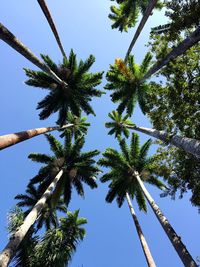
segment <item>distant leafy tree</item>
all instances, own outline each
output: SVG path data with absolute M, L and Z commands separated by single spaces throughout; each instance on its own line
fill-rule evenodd
M 117 110 L 121 114 L 125 109 L 128 115 L 132 115 L 135 106 L 137 101 L 138 101 L 140 107 L 143 113 L 147 112 L 146 111 L 146 93 L 148 89 L 148 85 L 144 82 L 141 82 L 141 79 L 146 73 L 149 69 L 152 57 L 150 53 L 147 53 L 144 59 L 140 65 L 136 64 L 134 60 L 134 56 L 129 56 L 128 60 L 126 65 L 122 59 L 116 59 L 114 65 L 110 65 L 110 69 L 107 73 L 106 78 L 108 82 L 105 87 L 105 89 L 113 91 L 111 98 L 114 103 L 119 103 Z
M 141 209 L 146 210 L 145 198 L 146 198 L 158 219 L 179 256 L 185 266 L 197 266 L 192 257 L 162 212 L 149 193 L 144 185 L 145 182 L 155 185 L 159 188 L 164 188 L 165 187 L 163 183 L 157 179 L 157 174 L 153 164 L 153 159 L 147 157 L 147 153 L 151 143 L 149 139 L 140 149 L 139 144 L 139 136 L 133 133 L 130 148 L 126 145 L 125 139 L 120 138 L 119 142 L 121 153 L 114 149 L 108 148 L 103 154 L 103 158 L 99 160 L 99 165 L 110 168 L 110 172 L 104 174 L 101 180 L 102 182 L 111 181 L 106 199 L 108 202 L 112 202 L 116 198 L 119 208 L 123 203 L 127 192 L 131 198 L 136 197 L 138 203 Z
M 26 74 L 29 78 L 25 83 L 31 86 L 43 88 L 49 90 L 50 92 L 43 100 L 38 103 L 37 109 L 42 109 L 39 115 L 41 120 L 48 118 L 52 113 L 59 112 L 58 117 L 57 124 L 62 125 L 66 122 L 67 112 L 70 111 L 76 116 L 80 116 L 82 110 L 87 114 L 91 114 L 95 115 L 94 111 L 89 103 L 94 96 L 99 97 L 102 95 L 102 91 L 96 89 L 95 87 L 101 83 L 103 72 L 98 72 L 93 74 L 88 72 L 95 60 L 94 56 L 90 55 L 86 61 L 80 61 L 78 65 L 76 55 L 72 49 L 68 58 L 63 58 L 63 63 L 56 65 L 48 55 L 41 55 L 42 58 L 47 65 L 56 73 L 58 77 L 68 85 L 62 85 L 56 82 L 44 72 L 39 71 L 35 71 L 28 69 L 24 69 Z
M 119 5 L 118 7 L 113 5 L 111 7 L 111 14 L 109 14 L 109 18 L 113 21 L 112 28 L 119 28 L 119 31 L 127 31 L 128 29 L 129 28 L 134 27 L 137 22 L 138 17 L 141 12 L 143 15 L 150 1 L 146 0 L 116 0 L 116 1 Z M 158 1 L 155 7 L 161 9 L 162 5 L 160 1 Z
M 52 227 L 56 227 L 57 223 L 58 225 L 57 211 L 63 212 L 67 212 L 66 206 L 64 204 L 64 200 L 60 199 L 55 207 L 53 207 L 51 203 L 51 199 L 48 199 L 45 205 L 40 214 L 36 224 L 35 223 L 35 228 L 40 229 L 44 224 L 47 230 L 48 229 Z M 25 216 L 28 215 L 37 202 L 42 196 L 44 192 L 44 190 L 40 190 L 40 185 L 37 189 L 34 185 L 30 184 L 29 183 L 26 190 L 26 194 L 19 194 L 14 198 L 20 201 L 17 204 L 18 207 L 26 207 L 28 208 L 24 213 Z
M 200 140 L 200 124 L 198 123 L 200 119 L 200 114 L 199 110 L 200 106 L 199 90 L 200 86 L 200 45 L 196 45 L 191 48 L 183 55 L 173 60 L 157 74 L 164 78 L 164 82 L 153 82 L 149 84 L 149 89 L 147 95 L 147 109 L 149 109 L 148 115 L 152 123 L 154 128 L 165 131 L 172 135 L 179 134 L 179 135 Z M 200 164 L 199 160 L 189 154 L 185 154 L 182 150 L 166 146 L 159 149 L 156 157 L 157 165 L 161 170 L 165 171 L 165 179 L 168 181 L 170 190 L 166 191 L 166 195 L 171 195 L 174 199 L 176 192 L 180 191 L 180 197 L 183 197 L 184 193 L 191 190 L 192 194 L 191 201 L 193 205 L 200 207 L 200 189 L 199 176 Z M 152 36 L 151 43 L 152 51 L 158 60 L 168 53 L 168 52 L 172 46 L 176 45 L 177 41 L 168 41 L 167 36 L 161 35 L 163 36 Z

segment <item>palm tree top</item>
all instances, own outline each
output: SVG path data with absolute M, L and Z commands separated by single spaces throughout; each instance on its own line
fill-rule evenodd
M 115 110 L 111 112 L 108 115 L 111 120 L 110 122 L 105 123 L 105 127 L 109 129 L 110 128 L 111 130 L 107 133 L 110 135 L 115 135 L 115 139 L 118 135 L 120 135 L 124 134 L 126 138 L 128 138 L 130 133 L 129 132 L 128 128 L 125 126 L 130 126 L 134 127 L 136 125 L 134 124 L 133 124 L 129 118 L 129 115 L 127 114 L 124 116 L 117 111 Z
M 89 103 L 93 97 L 99 97 L 104 93 L 101 91 L 95 88 L 101 83 L 103 72 L 91 73 L 90 74 L 89 70 L 95 61 L 95 57 L 91 54 L 85 61 L 81 60 L 78 64 L 77 60 L 76 55 L 72 49 L 70 53 L 68 60 L 66 57 L 63 58 L 63 62 L 57 65 L 48 55 L 40 55 L 46 64 L 51 70 L 55 72 L 58 77 L 67 84 L 67 87 L 54 81 L 52 78 L 42 71 L 36 71 L 24 68 L 26 74 L 29 78 L 25 83 L 30 86 L 39 87 L 50 91 L 48 95 L 44 99 L 38 103 L 37 109 L 42 109 L 39 115 L 42 120 L 47 118 L 53 113 L 58 112 L 58 118 L 57 123 L 62 126 L 66 121 L 67 116 L 67 112 L 70 111 L 75 115 L 79 117 L 82 110 L 87 114 L 91 114 L 96 115 L 93 109 Z
M 135 0 L 116 0 L 118 6 L 111 5 L 113 6 L 110 7 L 111 13 L 108 17 L 113 21 L 112 28 L 118 28 L 121 32 L 125 31 L 126 33 L 128 30 L 128 28 L 134 27 L 138 20 L 138 17 L 141 12 L 143 15 L 149 3 L 149 0 L 141 0 L 143 1 Z M 161 2 L 162 1 L 157 1 L 155 8 L 160 9 L 164 6 Z
M 31 179 L 31 184 L 40 182 L 40 187 L 46 189 L 50 184 L 54 178 L 61 169 L 63 170 L 63 174 L 56 187 L 53 193 L 52 198 L 53 205 L 58 201 L 61 195 L 63 195 L 66 205 L 68 205 L 71 198 L 72 187 L 74 187 L 80 196 L 84 197 L 84 192 L 83 183 L 86 183 L 91 188 L 97 188 L 96 178 L 100 171 L 98 167 L 95 163 L 94 157 L 99 154 L 99 150 L 94 150 L 87 152 L 81 152 L 82 149 L 85 142 L 84 136 L 80 136 L 72 142 L 72 135 L 69 131 L 65 136 L 63 145 L 54 137 L 51 134 L 45 135 L 50 146 L 51 151 L 53 152 L 53 156 L 48 155 L 44 154 L 32 153 L 28 157 L 33 161 L 45 164 L 40 169 L 38 173 L 35 177 Z
M 147 154 L 151 144 L 151 138 L 140 147 L 139 140 L 139 136 L 133 132 L 131 140 L 130 149 L 124 140 L 118 135 L 118 140 L 121 151 L 121 153 L 114 149 L 109 148 L 103 153 L 103 157 L 98 162 L 98 164 L 107 168 L 110 168 L 110 171 L 105 174 L 101 177 L 101 182 L 105 182 L 110 181 L 109 190 L 105 200 L 108 202 L 112 202 L 116 198 L 117 203 L 120 208 L 125 200 L 126 193 L 129 193 L 132 199 L 135 197 L 141 210 L 147 211 L 147 208 L 144 196 L 137 181 L 135 174 L 136 170 L 138 172 L 142 180 L 148 183 L 156 186 L 161 189 L 165 187 L 163 183 L 154 175 L 154 171 L 151 164 L 151 158 L 148 157 Z
M 111 98 L 114 103 L 119 103 L 117 110 L 120 114 L 125 110 L 131 116 L 133 112 L 137 100 L 143 113 L 147 112 L 146 111 L 146 91 L 148 90 L 148 86 L 145 81 L 141 82 L 142 78 L 148 71 L 150 67 L 152 57 L 151 53 L 148 52 L 140 65 L 136 64 L 134 60 L 134 56 L 130 54 L 127 61 L 127 65 L 122 59 L 116 59 L 114 65 L 110 65 L 110 70 L 106 73 L 106 78 L 108 82 L 104 88 L 113 91 Z
M 82 135 L 86 135 L 88 130 L 88 128 L 90 125 L 89 121 L 88 123 L 87 121 L 87 117 L 80 117 L 76 116 L 70 112 L 67 113 L 67 117 L 66 119 L 67 123 L 72 124 L 73 124 L 73 126 L 69 128 L 62 129 L 59 131 L 63 133 L 59 136 L 62 137 L 64 137 L 67 132 L 71 132 L 75 139 Z

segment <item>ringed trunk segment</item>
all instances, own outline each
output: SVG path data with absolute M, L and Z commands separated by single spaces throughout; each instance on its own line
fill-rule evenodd
M 61 42 L 60 39 L 60 38 L 55 25 L 50 12 L 46 4 L 45 0 L 38 0 L 38 2 L 46 18 L 53 33 L 57 43 L 63 56 L 63 57 L 67 58 Z
M 61 127 L 57 126 L 51 127 L 37 128 L 11 134 L 0 136 L 0 150 L 2 150 L 6 148 L 21 142 L 39 135 L 53 131 L 63 129 L 68 128 L 73 126 L 73 124 L 68 124 Z
M 200 41 L 200 26 L 198 27 L 197 27 L 195 31 L 188 37 L 176 47 L 168 54 L 161 60 L 157 61 L 157 62 L 146 74 L 141 80 L 141 83 L 145 81 L 145 80 L 149 78 L 164 66 L 171 60 L 172 60 L 181 55 L 194 45 Z
M 142 127 L 134 126 L 125 126 L 129 129 L 132 129 L 149 135 L 162 141 L 173 145 L 184 150 L 186 152 L 194 155 L 195 157 L 200 158 L 200 141 L 192 138 L 177 136 L 179 135 L 171 135 L 163 131 L 159 131 L 154 129 Z
M 190 254 L 186 247 L 181 240 L 181 237 L 177 235 L 177 234 L 173 228 L 160 209 L 145 187 L 144 184 L 140 178 L 138 172 L 134 171 L 134 174 L 138 182 L 140 187 L 151 207 L 153 211 L 160 223 L 171 242 L 182 262 L 185 267 L 198 267 L 198 266 Z
M 56 176 L 53 181 L 46 190 L 43 195 L 30 212 L 25 219 L 23 224 L 22 224 L 11 238 L 7 245 L 4 249 L 0 255 L 0 267 L 7 267 L 9 263 L 12 259 L 16 253 L 18 247 L 24 238 L 30 228 L 35 222 L 40 214 L 47 200 L 51 195 L 61 177 L 63 173 L 63 170 L 60 170 L 58 174 Z
M 128 57 L 130 54 L 137 40 L 145 25 L 148 19 L 152 12 L 152 11 L 157 3 L 158 0 L 152 0 L 147 7 L 144 14 L 136 31 L 134 36 L 128 49 L 125 57 L 124 62 L 126 63 L 128 59 Z
M 140 225 L 136 215 L 133 207 L 131 201 L 130 197 L 128 193 L 126 193 L 126 197 L 129 208 L 133 219 L 135 224 L 136 228 L 140 241 L 142 247 L 147 263 L 149 267 L 156 267 L 155 263 L 151 254 L 150 250 L 146 241 Z
M 68 87 L 67 83 L 61 80 L 53 71 L 30 51 L 23 43 L 14 36 L 14 34 L 9 31 L 4 25 L 0 23 L 0 39 L 7 43 L 10 46 L 39 68 L 43 71 L 47 73 L 51 78 L 61 85 L 65 87 Z

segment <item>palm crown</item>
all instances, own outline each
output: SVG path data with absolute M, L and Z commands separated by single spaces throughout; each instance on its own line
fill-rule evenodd
M 119 31 L 127 31 L 128 29 L 129 28 L 134 27 L 137 22 L 138 17 L 140 13 L 140 12 L 144 14 L 145 11 L 149 3 L 149 0 L 116 0 L 116 1 L 119 5 L 118 7 L 114 6 L 111 6 L 111 14 L 109 14 L 109 18 L 113 21 L 112 28 L 119 28 Z M 159 0 L 156 5 L 156 8 L 160 9 L 161 7 L 162 9 L 162 5 L 160 1 Z
M 66 205 L 70 203 L 72 188 L 74 186 L 79 195 L 84 196 L 83 182 L 87 184 L 91 188 L 97 188 L 96 177 L 100 170 L 95 164 L 95 160 L 92 158 L 99 154 L 99 151 L 95 150 L 87 152 L 80 152 L 84 144 L 85 140 L 83 136 L 79 137 L 72 142 L 72 137 L 70 132 L 65 137 L 65 141 L 63 145 L 51 135 L 45 135 L 50 145 L 50 148 L 55 155 L 51 156 L 44 154 L 39 154 L 33 153 L 28 156 L 33 161 L 46 164 L 39 171 L 38 175 L 31 179 L 31 184 L 39 182 L 40 183 L 40 187 L 46 189 L 50 184 L 59 171 L 62 169 L 63 173 L 61 178 L 56 186 L 52 196 L 52 205 L 55 205 L 59 199 L 62 194 Z
M 134 56 L 130 55 L 128 58 L 127 65 L 125 65 L 124 61 L 120 59 L 116 59 L 114 65 L 110 65 L 110 69 L 107 74 L 106 78 L 108 82 L 105 87 L 105 89 L 115 91 L 111 95 L 112 100 L 114 103 L 119 102 L 119 105 L 117 109 L 121 114 L 126 108 L 126 112 L 130 115 L 132 115 L 137 100 L 143 113 L 147 112 L 146 111 L 146 93 L 148 89 L 148 85 L 144 82 L 140 82 L 142 78 L 149 69 L 152 57 L 150 53 L 147 53 L 145 57 L 140 66 L 134 63 Z
M 103 72 L 98 72 L 93 74 L 88 72 L 91 66 L 92 66 L 95 60 L 94 56 L 90 55 L 88 59 L 85 61 L 80 60 L 79 64 L 77 63 L 76 54 L 71 50 L 70 54 L 68 59 L 64 57 L 62 64 L 56 65 L 49 56 L 45 55 L 41 55 L 44 61 L 56 74 L 63 81 L 68 85 L 61 85 L 55 81 L 44 72 L 40 71 L 34 71 L 29 69 L 25 69 L 25 73 L 29 78 L 25 83 L 31 86 L 38 87 L 50 90 L 50 92 L 43 100 L 39 102 L 37 108 L 42 110 L 39 115 L 42 120 L 47 118 L 53 113 L 59 111 L 57 123 L 61 125 L 65 124 L 67 112 L 70 111 L 77 116 L 81 116 L 80 115 L 82 109 L 86 114 L 91 114 L 95 115 L 94 111 L 89 103 L 94 96 L 99 97 L 101 96 L 102 92 L 94 88 L 101 83 Z
M 146 211 L 147 209 L 145 199 L 135 176 L 135 170 L 139 173 L 142 180 L 159 188 L 163 188 L 165 185 L 154 176 L 153 171 L 151 167 L 151 159 L 147 157 L 147 155 L 151 142 L 150 138 L 140 149 L 139 142 L 139 136 L 133 132 L 131 141 L 130 148 L 126 144 L 125 140 L 118 137 L 119 143 L 121 149 L 121 153 L 114 149 L 109 148 L 103 153 L 103 157 L 98 162 L 100 165 L 111 169 L 110 171 L 102 176 L 101 181 L 104 182 L 110 181 L 109 191 L 106 197 L 106 202 L 112 202 L 116 198 L 119 207 L 121 207 L 124 201 L 127 192 L 133 199 L 135 196 L 138 203 L 140 209 Z
M 124 116 L 118 112 L 117 111 L 113 111 L 108 114 L 109 118 L 111 118 L 112 121 L 105 123 L 105 127 L 107 128 L 111 128 L 111 130 L 107 133 L 110 135 L 114 134 L 115 135 L 115 139 L 118 135 L 120 135 L 124 134 L 127 139 L 129 136 L 129 131 L 127 127 L 125 126 L 135 126 L 135 124 L 133 124 L 129 118 L 129 115 L 127 114 Z
M 57 211 L 63 212 L 67 212 L 67 210 L 62 199 L 60 199 L 55 207 L 52 207 L 51 203 L 51 199 L 48 199 L 43 209 L 42 210 L 40 215 L 37 221 L 37 229 L 40 229 L 44 224 L 47 230 L 48 229 L 52 227 L 50 226 L 56 227 L 58 223 L 57 214 L 56 210 Z M 28 208 L 24 213 L 25 216 L 29 214 L 29 213 L 43 194 L 45 190 L 40 190 L 40 186 L 37 190 L 34 185 L 30 184 L 29 183 L 26 190 L 26 194 L 19 194 L 14 198 L 20 201 L 17 204 L 18 207 L 28 207 Z

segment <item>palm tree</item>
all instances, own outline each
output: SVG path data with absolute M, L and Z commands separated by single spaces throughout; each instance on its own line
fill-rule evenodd
M 64 58 L 65 57 L 66 59 L 66 55 L 65 52 L 63 48 L 63 46 L 60 40 L 59 35 L 58 33 L 52 17 L 50 12 L 46 4 L 45 0 L 38 0 L 38 2 L 46 18 L 53 33 L 57 43 Z
M 134 63 L 134 56 L 131 55 L 128 57 L 127 66 L 122 59 L 116 59 L 114 65 L 110 65 L 110 69 L 106 76 L 108 82 L 105 87 L 105 89 L 114 91 L 111 96 L 113 102 L 119 102 L 119 105 L 117 109 L 121 114 L 126 108 L 126 112 L 130 115 L 132 114 L 137 100 L 143 113 L 147 112 L 146 111 L 146 91 L 148 90 L 148 86 L 145 82 L 141 83 L 140 80 L 145 74 L 148 70 L 151 62 L 152 55 L 148 52 L 145 57 L 140 66 Z
M 149 5 L 150 5 L 148 0 L 144 0 L 140 1 L 136 0 L 116 0 L 116 1 L 119 5 L 119 7 L 113 6 L 110 7 L 112 13 L 108 16 L 114 23 L 112 24 L 112 28 L 119 28 L 119 31 L 127 31 L 129 27 L 134 27 L 137 22 L 138 17 L 140 13 L 140 12 L 145 15 L 147 15 L 146 11 L 147 7 L 150 11 Z M 154 4 L 155 7 L 160 9 L 163 5 L 159 2 L 161 1 L 155 1 L 158 2 Z
M 200 26 L 196 28 L 196 29 L 191 35 L 184 40 L 176 47 L 170 52 L 161 60 L 157 61 L 151 68 L 144 76 L 141 80 L 141 83 L 145 81 L 145 80 L 149 78 L 164 66 L 167 65 L 168 62 L 172 60 L 186 52 L 187 50 L 200 41 Z
M 99 160 L 99 164 L 102 166 L 108 167 L 112 170 L 104 175 L 101 179 L 103 182 L 111 180 L 110 189 L 106 198 L 110 202 L 116 197 L 119 205 L 123 205 L 122 204 L 128 192 L 133 199 L 134 195 L 138 201 L 145 211 L 146 207 L 144 196 L 146 198 L 154 212 L 179 256 L 183 263 L 187 267 L 197 267 L 197 266 L 191 255 L 190 255 L 185 246 L 168 221 L 145 187 L 144 185 L 144 181 L 151 184 L 163 189 L 163 183 L 157 179 L 155 175 L 155 171 L 152 166 L 153 166 L 151 158 L 146 157 L 151 143 L 149 139 L 140 149 L 139 144 L 139 136 L 133 133 L 130 148 L 126 144 L 125 139 L 119 138 L 119 144 L 121 149 L 121 153 L 115 150 L 110 148 L 106 150 L 103 154 L 104 158 Z
M 42 134 L 57 130 L 66 130 L 66 128 L 73 128 L 73 132 L 75 127 L 78 128 L 78 125 L 75 126 L 74 124 L 70 123 L 69 124 L 62 126 L 63 127 L 57 126 L 49 127 L 37 128 L 24 131 L 6 135 L 0 136 L 0 150 L 4 149 L 11 146 L 23 141 L 24 141 Z
M 67 213 L 67 218 L 61 218 L 59 226 L 57 228 L 48 230 L 45 234 L 40 243 L 36 247 L 36 254 L 35 261 L 33 265 L 35 267 L 42 267 L 40 266 L 49 267 L 64 267 L 68 265 L 72 258 L 73 253 L 76 251 L 77 244 L 82 241 L 85 235 L 85 229 L 81 226 L 87 223 L 87 220 L 84 218 L 78 218 L 79 210 L 76 210 L 74 213 L 70 212 Z
M 24 220 L 24 222 L 15 233 L 12 238 L 3 251 L 0 256 L 0 266 L 6 267 L 15 254 L 18 247 L 24 238 L 30 227 L 34 224 L 51 195 L 51 203 L 52 207 L 56 206 L 62 194 L 66 205 L 68 205 L 71 198 L 72 185 L 74 186 L 80 196 L 84 196 L 84 191 L 82 183 L 83 182 L 90 186 L 90 188 L 97 188 L 96 180 L 96 176 L 99 172 L 99 168 L 94 165 L 95 161 L 93 157 L 99 154 L 97 150 L 81 153 L 81 150 L 84 144 L 84 137 L 82 136 L 76 139 L 73 145 L 71 141 L 71 135 L 69 132 L 65 139 L 65 144 L 62 146 L 60 142 L 55 139 L 52 135 L 45 135 L 55 156 L 51 156 L 43 154 L 30 154 L 29 158 L 33 161 L 47 164 L 41 168 L 37 176 L 32 179 L 31 183 L 40 182 L 40 190 L 44 190 L 44 193 Z
M 115 138 L 118 135 L 124 134 L 127 139 L 129 135 L 129 129 L 141 132 L 160 140 L 164 142 L 164 143 L 171 144 L 177 147 L 182 149 L 186 152 L 192 154 L 198 158 L 200 158 L 200 141 L 192 138 L 184 137 L 174 134 L 170 134 L 163 131 L 157 131 L 159 130 L 143 127 L 139 127 L 134 124 L 128 119 L 128 115 L 124 116 L 124 117 L 116 111 L 112 111 L 108 116 L 112 119 L 112 121 L 105 124 L 106 127 L 111 129 L 108 134 L 110 135 L 115 134 Z
M 158 2 L 158 0 L 150 0 L 148 5 L 143 13 L 143 16 L 136 31 L 132 40 L 126 54 L 124 61 L 126 63 L 131 52 L 136 42 L 144 27 L 149 17 L 152 13 L 153 9 L 154 9 Z M 162 7 L 160 3 L 160 9 Z
M 39 68 L 50 76 L 54 81 L 58 83 L 64 87 L 67 87 L 67 84 L 60 79 L 52 70 L 32 53 L 21 41 L 17 39 L 15 35 L 7 29 L 4 25 L 0 23 L 0 39 L 6 43 L 19 53 L 22 55 Z
M 70 111 L 75 115 L 79 117 L 82 109 L 86 114 L 91 114 L 95 115 L 94 111 L 89 103 L 93 97 L 100 97 L 103 93 L 95 88 L 95 87 L 101 83 L 103 72 L 94 73 L 94 74 L 88 72 L 90 68 L 93 64 L 95 60 L 94 56 L 90 55 L 86 61 L 80 61 L 78 65 L 76 55 L 72 49 L 69 56 L 69 59 L 63 58 L 62 64 L 57 65 L 53 62 L 49 56 L 41 55 L 44 61 L 64 82 L 68 84 L 68 87 L 64 87 L 55 81 L 45 73 L 40 71 L 34 71 L 29 69 L 25 69 L 25 73 L 29 78 L 25 83 L 31 86 L 43 88 L 49 90 L 50 92 L 43 100 L 38 103 L 37 109 L 42 109 L 39 115 L 42 120 L 47 118 L 53 113 L 59 111 L 58 119 L 57 123 L 62 126 L 66 121 L 67 112 Z
M 51 202 L 51 198 L 49 198 L 46 202 L 39 216 L 35 225 L 36 228 L 39 229 L 44 225 L 45 225 L 46 229 L 50 229 L 52 226 L 55 227 L 58 225 L 57 212 L 58 211 L 67 213 L 66 205 L 65 207 L 63 199 L 60 199 L 55 207 L 52 207 Z M 36 189 L 35 185 L 29 184 L 26 190 L 26 194 L 19 194 L 14 198 L 20 201 L 17 204 L 18 207 L 28 207 L 28 208 L 24 213 L 25 217 L 26 216 L 30 213 L 32 209 L 43 194 L 44 193 L 40 188 L 40 187 Z

